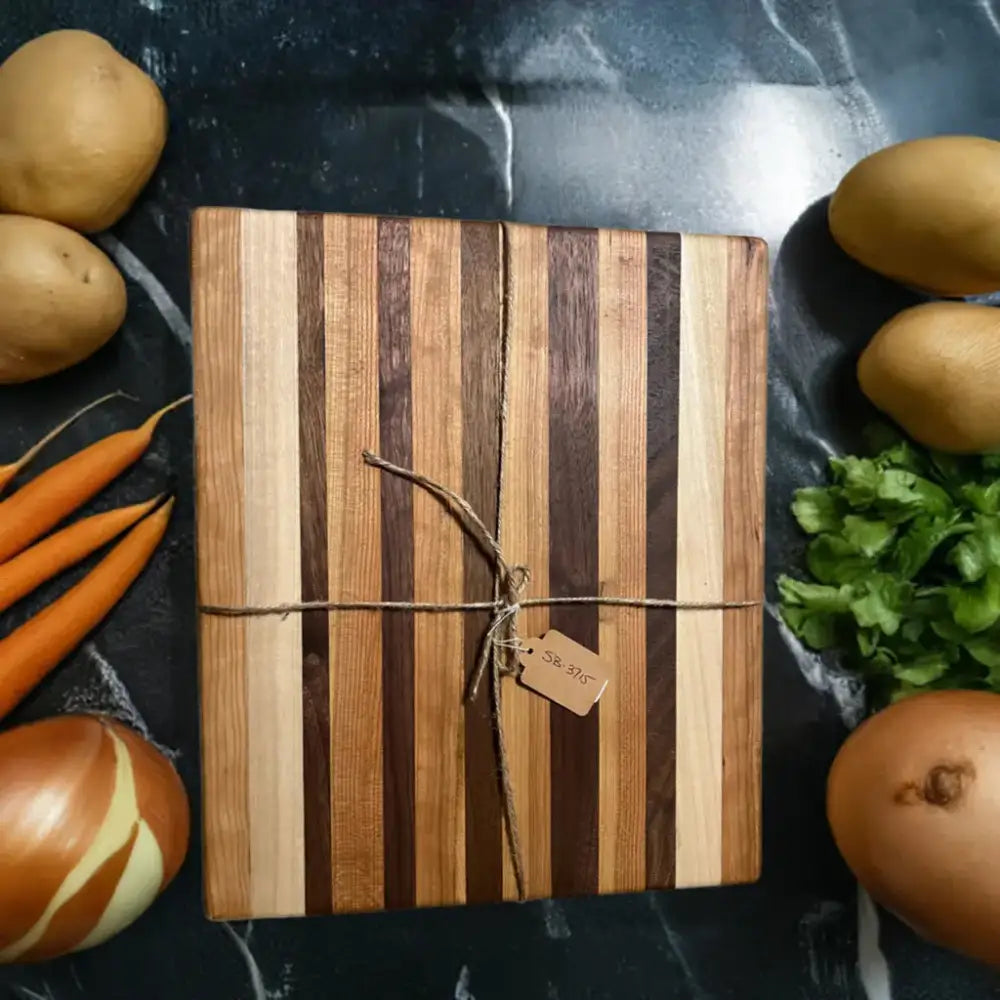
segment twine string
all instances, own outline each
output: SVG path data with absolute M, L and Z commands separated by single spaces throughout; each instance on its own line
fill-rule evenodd
M 399 611 L 417 613 L 492 612 L 465 694 L 468 701 L 475 701 L 489 667 L 490 709 L 497 762 L 497 773 L 508 846 L 519 899 L 526 899 L 526 882 L 514 793 L 502 716 L 502 682 L 505 677 L 519 676 L 519 654 L 524 651 L 517 629 L 518 615 L 523 608 L 571 605 L 593 605 L 653 609 L 712 610 L 760 607 L 762 601 L 686 601 L 678 599 L 601 595 L 525 597 L 531 574 L 527 565 L 507 563 L 501 545 L 501 535 L 510 394 L 509 247 L 506 225 L 501 226 L 499 313 L 500 342 L 497 358 L 499 388 L 498 423 L 498 459 L 496 497 L 496 533 L 492 533 L 468 501 L 454 490 L 414 470 L 399 466 L 365 449 L 362 454 L 364 462 L 386 474 L 401 477 L 435 497 L 446 507 L 491 563 L 493 570 L 493 599 L 486 601 L 442 602 L 376 601 L 369 600 L 288 602 L 269 605 L 200 605 L 200 613 L 224 617 L 282 616 L 313 611 Z

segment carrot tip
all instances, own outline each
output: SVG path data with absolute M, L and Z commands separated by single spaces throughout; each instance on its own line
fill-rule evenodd
M 193 400 L 193 394 L 188 394 L 169 403 L 149 417 L 143 425 L 142 429 L 150 433 L 154 431 L 160 421 L 164 416 Z
M 122 390 L 116 390 L 88 403 L 46 434 L 32 446 L 15 462 L 0 466 L 0 491 L 36 457 L 45 447 L 77 421 L 92 410 L 115 398 L 124 398 L 134 401 L 138 400 Z

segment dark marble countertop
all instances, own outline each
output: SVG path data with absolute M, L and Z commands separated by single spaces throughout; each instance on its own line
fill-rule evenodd
M 79 368 L 38 385 L 0 390 L 3 455 L 12 456 L 68 409 L 114 387 L 126 389 L 151 405 L 182 394 L 190 384 L 188 232 L 190 210 L 200 204 L 469 217 L 759 235 L 769 242 L 771 258 L 768 505 L 768 576 L 801 556 L 786 510 L 791 485 L 819 477 L 827 453 L 853 445 L 857 407 L 833 403 L 859 345 L 909 296 L 850 263 L 831 245 L 822 204 L 850 163 L 883 144 L 921 134 L 966 131 L 1000 138 L 1000 11 L 991 0 L 550 0 L 493 0 L 484 3 L 285 0 L 13 0 L 0 27 L 0 54 L 54 26 L 86 27 L 104 35 L 158 79 L 170 105 L 172 131 L 163 164 L 133 213 L 99 241 L 129 277 L 129 316 L 113 343 Z M 148 1000 L 286 1000 L 321 997 L 727 1000 L 975 1000 L 1000 995 L 1000 978 L 920 942 L 860 895 L 829 841 L 822 808 L 825 771 L 863 702 L 863 693 L 830 662 L 806 654 L 781 634 L 769 604 L 766 641 L 764 744 L 764 874 L 755 886 L 503 906 L 229 925 L 203 919 L 198 842 L 178 880 L 135 926 L 99 949 L 39 966 L 0 969 L 0 996 L 37 1000 L 144 998 Z M 109 620 L 18 712 L 14 722 L 81 707 L 117 713 L 171 751 L 196 805 L 199 797 L 190 413 L 177 413 L 145 462 L 103 497 L 104 505 L 179 475 L 180 503 L 167 547 Z M 135 413 L 124 403 L 96 414 L 49 454 L 55 458 Z

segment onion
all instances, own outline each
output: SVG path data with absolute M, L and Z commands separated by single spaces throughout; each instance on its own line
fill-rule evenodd
M 862 886 L 880 903 L 928 940 L 1000 968 L 1000 868 L 997 864 L 997 832 L 1000 828 L 1000 695 L 979 691 L 940 691 L 912 696 L 870 717 L 850 735 L 836 756 L 827 781 L 827 814 L 837 847 Z
M 0 963 L 39 961 L 100 944 L 129 925 L 143 913 L 177 873 L 186 855 L 190 829 L 189 803 L 183 786 L 171 763 L 148 742 L 124 726 L 102 717 L 60 716 L 0 733 Z

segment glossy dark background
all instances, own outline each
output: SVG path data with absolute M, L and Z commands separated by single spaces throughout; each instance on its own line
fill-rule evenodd
M 278 0 L 8 0 L 0 30 L 0 54 L 54 26 L 87 27 L 106 36 L 159 79 L 171 109 L 172 131 L 163 164 L 136 209 L 102 243 L 130 275 L 128 321 L 114 343 L 75 371 L 29 387 L 0 389 L 0 448 L 6 461 L 75 406 L 109 389 L 123 388 L 142 398 L 96 413 L 46 456 L 53 459 L 189 389 L 187 238 L 190 209 L 199 204 L 454 216 L 759 235 L 769 241 L 772 267 L 768 535 L 769 577 L 799 559 L 800 541 L 785 513 L 791 487 L 818 477 L 828 451 L 851 446 L 861 414 L 850 367 L 863 340 L 911 296 L 849 263 L 829 241 L 822 202 L 854 160 L 891 140 L 963 130 L 1000 138 L 1000 15 L 987 0 L 627 0 L 615 3 L 526 0 L 480 3 Z M 826 767 L 861 708 L 860 691 L 835 668 L 786 643 L 768 607 L 765 676 L 765 867 L 761 883 L 753 887 L 443 911 L 234 925 L 211 924 L 202 919 L 198 843 L 177 883 L 135 927 L 99 950 L 38 967 L 0 970 L 0 996 L 52 1000 L 68 998 L 195 1000 L 349 997 L 744 1000 L 944 1000 L 1000 996 L 998 978 L 917 941 L 895 921 L 864 908 L 826 833 L 822 799 Z M 171 750 L 196 803 L 199 792 L 189 411 L 173 415 L 144 463 L 99 499 L 97 507 L 144 496 L 176 477 L 181 500 L 167 546 L 109 621 L 18 713 L 17 721 L 68 709 L 109 709 Z

